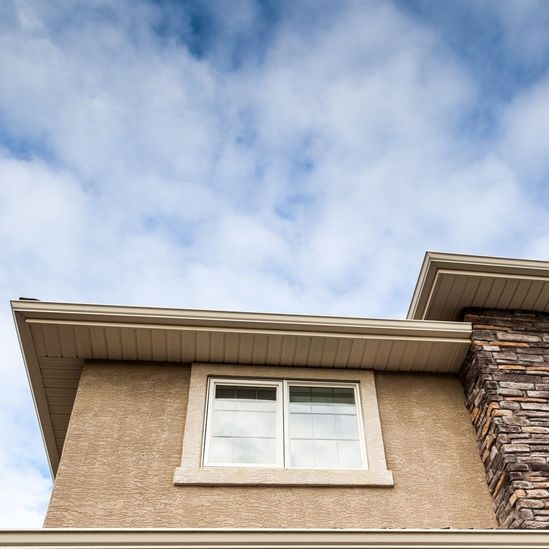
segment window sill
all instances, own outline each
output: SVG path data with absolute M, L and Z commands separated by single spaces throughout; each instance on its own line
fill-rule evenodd
M 394 486 L 392 472 L 387 470 L 377 471 L 366 469 L 343 470 L 303 469 L 223 467 L 203 467 L 197 470 L 191 470 L 180 467 L 175 470 L 174 485 L 259 485 L 270 486 L 274 485 L 327 486 L 358 486 L 387 487 Z

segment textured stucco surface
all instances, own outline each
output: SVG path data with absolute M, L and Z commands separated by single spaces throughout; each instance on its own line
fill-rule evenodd
M 319 528 L 424 527 L 489 528 L 497 526 L 469 415 L 464 405 L 462 389 L 456 377 L 437 376 L 375 374 L 388 466 L 395 476 L 395 486 L 390 488 L 173 486 L 173 474 L 180 461 L 190 369 L 182 366 L 93 365 L 84 368 L 45 527 L 256 527 Z

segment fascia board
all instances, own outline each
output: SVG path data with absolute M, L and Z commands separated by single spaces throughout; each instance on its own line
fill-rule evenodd
M 54 434 L 42 377 L 31 334 L 29 327 L 24 316 L 13 309 L 14 320 L 22 354 L 26 372 L 30 387 L 34 406 L 40 428 L 41 435 L 46 449 L 46 453 L 51 474 L 53 478 L 58 467 L 60 458 L 56 443 Z
M 147 307 L 135 307 L 26 301 L 11 301 L 13 310 L 24 318 L 37 321 L 44 320 L 50 322 L 91 324 L 105 323 L 111 325 L 134 325 L 164 327 L 197 327 L 242 329 L 243 333 L 250 330 L 315 333 L 353 334 L 360 333 L 376 335 L 423 337 L 469 337 L 471 329 L 469 323 L 459 322 L 389 319 L 376 319 L 356 317 L 340 317 L 222 311 L 187 309 L 167 309 Z
M 176 549 L 218 549 L 256 549 L 268 547 L 274 549 L 322 548 L 339 549 L 361 548 L 422 549 L 433 548 L 492 549 L 549 548 L 549 533 L 544 531 L 510 530 L 456 530 L 424 529 L 320 530 L 316 529 L 300 530 L 266 529 L 261 530 L 213 529 L 209 530 L 193 529 L 59 529 L 49 528 L 40 530 L 0 530 L 0 547 L 11 548 L 34 547 L 70 547 L 74 549 L 124 547 L 130 549 L 141 549 L 158 547 Z

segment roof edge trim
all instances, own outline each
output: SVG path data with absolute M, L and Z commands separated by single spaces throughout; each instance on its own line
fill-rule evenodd
M 267 547 L 285 549 L 296 549 L 306 547 L 314 547 L 336 549 L 389 547 L 393 549 L 454 548 L 458 547 L 475 549 L 486 548 L 500 549 L 548 547 L 549 533 L 545 531 L 511 530 L 466 530 L 414 529 L 330 530 L 291 530 L 273 529 L 255 530 L 221 529 L 215 530 L 183 529 L 63 529 L 48 528 L 40 530 L 0 530 L 0 546 L 13 548 L 34 546 L 47 547 L 69 546 L 74 549 L 97 547 L 125 547 L 132 549 L 157 547 L 170 548 L 194 548 L 212 549 L 216 548 L 239 549 L 243 548 L 256 549 Z
M 406 318 L 410 320 L 424 320 L 439 272 L 454 272 L 465 276 L 469 274 L 479 276 L 489 276 L 514 279 L 528 279 L 549 280 L 549 262 L 547 261 L 486 256 L 433 252 L 428 251 L 425 255 L 416 284 Z

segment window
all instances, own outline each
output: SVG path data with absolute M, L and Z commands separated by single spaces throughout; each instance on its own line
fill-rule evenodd
M 281 383 L 264 383 L 243 380 L 233 381 L 211 379 L 209 386 L 209 402 L 204 457 L 204 465 L 265 466 L 282 466 L 282 445 Z
M 292 382 L 287 384 L 287 402 L 286 406 L 288 431 L 286 453 L 288 465 L 292 467 L 317 468 L 339 468 L 348 469 L 366 467 L 363 449 L 362 428 L 357 411 L 359 401 L 357 385 L 312 384 L 305 382 Z
M 174 475 L 174 485 L 201 485 L 372 486 L 389 487 L 393 485 L 393 477 L 386 464 L 373 372 L 364 370 L 192 363 L 181 462 Z
M 346 469 L 362 468 L 366 465 L 363 448 L 362 429 L 357 411 L 359 402 L 357 384 L 343 384 L 294 381 L 276 381 L 262 382 L 254 380 L 216 379 L 209 379 L 208 407 L 204 453 L 204 466 L 232 466 Z

